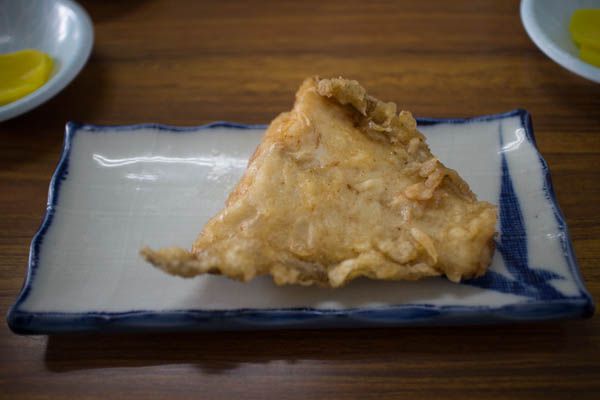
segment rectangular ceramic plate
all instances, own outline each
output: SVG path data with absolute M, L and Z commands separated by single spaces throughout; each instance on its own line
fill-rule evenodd
M 190 246 L 206 221 L 223 206 L 225 198 L 245 170 L 247 160 L 259 142 L 265 127 L 220 122 L 196 128 L 181 128 L 158 125 L 102 126 L 67 124 L 64 152 L 51 182 L 46 217 L 32 241 L 27 279 L 7 321 L 16 333 L 49 333 L 79 331 L 203 330 L 308 327 L 350 327 L 434 324 L 484 323 L 587 317 L 593 313 L 593 304 L 579 274 L 564 219 L 557 205 L 546 164 L 536 149 L 529 115 L 524 110 L 464 120 L 419 119 L 419 129 L 426 135 L 433 152 L 448 166 L 459 171 L 479 198 L 499 205 L 499 232 L 493 264 L 485 277 L 456 284 L 442 278 L 410 282 L 357 281 L 337 290 L 310 287 L 276 287 L 268 276 L 244 284 L 213 275 L 184 279 L 167 275 L 144 262 L 137 253 L 142 246 Z

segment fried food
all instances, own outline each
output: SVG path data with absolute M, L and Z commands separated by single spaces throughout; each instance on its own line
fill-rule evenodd
M 397 114 L 396 104 L 383 102 L 369 95 L 358 82 L 350 80 L 309 78 L 299 88 L 293 110 L 281 114 L 271 123 L 260 144 L 251 158 L 246 172 L 226 201 L 226 207 L 207 223 L 190 251 L 178 248 L 155 250 L 145 248 L 140 252 L 149 262 L 171 274 L 188 277 L 209 273 L 247 281 L 258 275 L 271 274 L 276 284 L 294 284 L 339 287 L 358 277 L 391 280 L 412 280 L 445 274 L 452 281 L 483 275 L 490 262 L 494 247 L 496 207 L 486 202 L 478 201 L 464 180 L 454 171 L 445 167 L 430 151 L 411 114 L 405 110 Z

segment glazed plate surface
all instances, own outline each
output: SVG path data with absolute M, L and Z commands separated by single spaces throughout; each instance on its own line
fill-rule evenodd
M 490 271 L 483 277 L 457 284 L 441 278 L 410 282 L 383 282 L 360 279 L 339 290 L 274 285 L 268 276 L 243 284 L 216 275 L 186 279 L 170 276 L 148 265 L 138 254 L 140 247 L 190 246 L 207 220 L 222 208 L 227 195 L 244 172 L 248 160 L 266 127 L 220 122 L 200 127 L 182 128 L 150 124 L 127 126 L 102 126 L 67 124 L 64 152 L 50 184 L 47 213 L 31 245 L 28 274 L 22 290 L 7 319 L 14 332 L 26 334 L 83 331 L 153 331 L 347 327 L 489 323 L 587 317 L 593 314 L 593 303 L 580 277 L 565 222 L 554 195 L 547 166 L 536 148 L 529 114 L 521 109 L 503 114 L 466 119 L 418 119 L 419 129 L 426 135 L 433 152 L 448 166 L 459 171 L 479 198 L 499 205 L 497 248 Z

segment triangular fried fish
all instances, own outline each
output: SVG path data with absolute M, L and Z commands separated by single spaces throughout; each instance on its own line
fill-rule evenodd
M 293 109 L 278 116 L 270 125 L 249 163 L 245 174 L 226 202 L 226 207 L 207 223 L 190 251 L 178 248 L 155 250 L 144 248 L 141 253 L 149 262 L 171 274 L 187 277 L 209 273 L 246 281 L 263 274 L 271 274 L 276 284 L 294 284 L 338 287 L 357 277 L 392 280 L 414 280 L 425 277 L 445 275 L 452 281 L 483 275 L 490 262 L 494 247 L 496 207 L 486 202 L 478 201 L 464 180 L 454 171 L 445 167 L 430 151 L 411 114 L 405 111 L 397 113 L 396 104 L 382 102 L 367 94 L 362 86 L 353 80 L 308 78 L 299 88 Z

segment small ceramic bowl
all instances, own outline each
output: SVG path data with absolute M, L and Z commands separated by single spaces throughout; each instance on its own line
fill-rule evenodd
M 572 14 L 575 10 L 585 8 L 600 8 L 600 0 L 522 0 L 520 12 L 523 25 L 532 40 L 545 54 L 561 66 L 574 73 L 590 80 L 600 83 L 600 68 L 594 66 L 581 60 L 578 56 L 578 50 L 569 33 L 569 22 Z
M 0 107 L 0 121 L 15 117 L 36 107 L 54 96 L 64 88 L 78 74 L 85 64 L 91 52 L 93 41 L 93 29 L 91 20 L 83 8 L 73 1 L 69 0 L 0 0 L 0 54 L 28 48 L 38 49 L 47 53 L 51 56 L 54 62 L 54 67 L 50 79 L 41 88 L 18 100 Z

